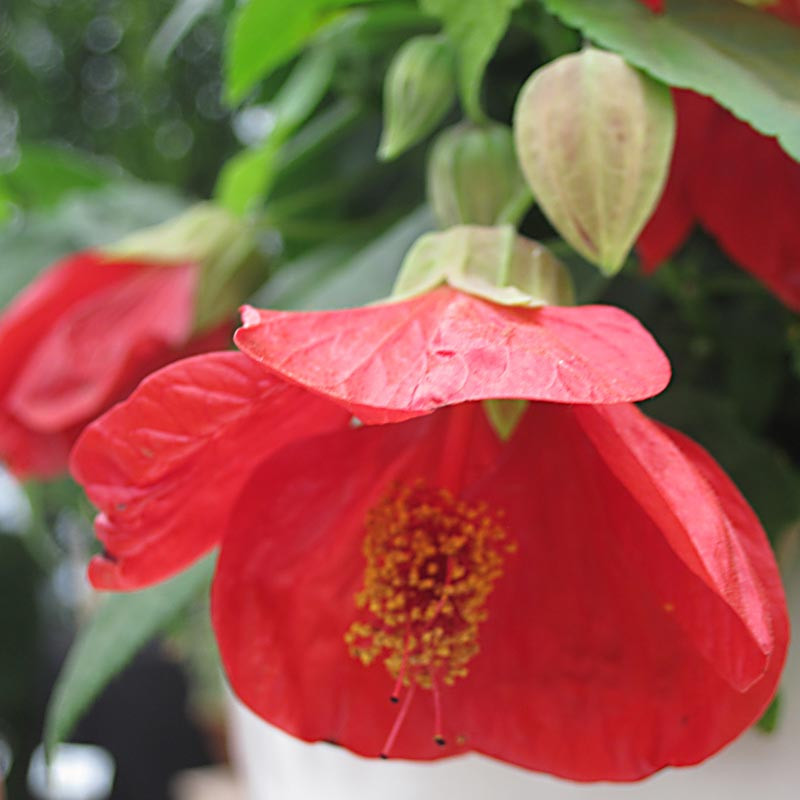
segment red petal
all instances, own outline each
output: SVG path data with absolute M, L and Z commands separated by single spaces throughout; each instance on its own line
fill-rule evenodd
M 655 12 L 659 13 L 663 12 L 664 8 L 664 0 L 640 0 L 640 2 L 651 10 Z
M 774 692 L 787 647 L 785 603 L 770 550 L 758 523 L 732 485 L 703 450 L 674 433 L 662 431 L 630 407 L 596 408 L 538 404 L 532 408 L 494 473 L 488 471 L 497 449 L 483 433 L 470 448 L 470 494 L 506 511 L 507 526 L 519 545 L 490 599 L 488 620 L 480 627 L 480 651 L 465 677 L 442 692 L 447 749 L 434 748 L 432 696 L 419 690 L 392 753 L 401 758 L 429 759 L 473 749 L 522 766 L 580 780 L 634 780 L 670 764 L 691 764 L 706 758 L 753 722 Z M 329 739 L 367 756 L 378 753 L 397 712 L 386 700 L 392 682 L 381 663 L 365 668 L 349 656 L 342 637 L 356 615 L 353 596 L 361 584 L 364 563 L 360 553 L 364 515 L 391 480 L 425 477 L 434 483 L 457 408 L 397 426 L 368 428 L 318 438 L 290 446 L 259 467 L 243 491 L 223 547 L 212 599 L 215 627 L 226 669 L 235 691 L 259 715 L 302 739 Z M 692 553 L 676 553 L 678 535 L 693 546 Z M 263 485 L 280 486 L 273 497 L 264 497 Z M 722 574 L 732 582 L 721 591 L 715 579 Z M 705 558 L 703 575 L 693 570 Z
M 695 222 L 695 216 L 691 201 L 691 181 L 696 172 L 704 167 L 711 131 L 711 123 L 715 115 L 715 104 L 692 92 L 673 90 L 678 120 L 675 146 L 667 185 L 656 209 L 639 238 L 637 248 L 646 270 L 651 271 L 673 255 L 687 238 Z
M 0 457 L 19 476 L 37 475 L 48 476 L 63 469 L 69 449 L 80 430 L 80 425 L 49 436 L 42 436 L 21 423 L 8 409 L 8 398 L 31 353 L 35 352 L 42 333 L 42 327 L 66 313 L 93 291 L 101 291 L 124 280 L 130 272 L 129 265 L 121 266 L 108 263 L 107 268 L 99 269 L 103 259 L 98 253 L 82 252 L 58 262 L 40 276 L 5 310 L 0 318 L 0 340 L 2 344 L 2 356 L 0 360 Z
M 92 273 L 115 269 L 122 278 L 110 286 L 95 286 L 68 308 L 59 309 L 58 316 L 44 316 L 41 310 L 32 321 L 37 338 L 34 350 L 28 354 L 7 399 L 7 408 L 25 425 L 43 432 L 58 431 L 91 418 L 118 396 L 121 386 L 131 387 L 131 374 L 136 375 L 133 384 L 145 373 L 164 364 L 164 351 L 175 349 L 188 340 L 192 328 L 197 268 L 190 264 L 165 267 L 144 263 L 95 263 Z
M 212 353 L 178 362 L 148 377 L 130 397 L 85 429 L 70 458 L 72 472 L 101 511 L 95 527 L 108 552 L 90 564 L 90 578 L 97 589 L 136 589 L 160 580 L 185 567 L 217 544 L 230 508 L 254 464 L 289 441 L 348 424 L 349 415 L 336 406 L 276 379 L 240 353 Z
M 800 0 L 779 0 L 774 6 L 770 6 L 769 11 L 779 17 L 786 21 L 796 25 L 800 25 Z
M 517 398 L 574 403 L 611 403 L 648 397 L 662 391 L 671 376 L 667 359 L 638 321 L 619 309 L 604 306 L 524 308 L 502 306 L 444 287 L 406 301 L 330 312 L 279 312 L 245 308 L 243 326 L 234 337 L 239 348 L 285 378 L 337 401 L 368 423 L 396 421 L 430 412 L 442 406 L 490 398 Z
M 674 91 L 678 116 L 678 132 L 669 181 L 659 205 L 640 238 L 637 247 L 646 269 L 653 269 L 682 245 L 695 219 L 713 235 L 727 255 L 764 283 L 791 308 L 800 309 L 800 228 L 796 219 L 800 198 L 800 164 L 787 155 L 773 138 L 764 136 L 737 119 L 709 98 L 687 91 Z
M 711 145 L 703 164 L 692 180 L 692 204 L 701 223 L 717 240 L 720 246 L 731 258 L 764 283 L 788 306 L 800 310 L 800 225 L 797 218 L 800 205 L 800 164 L 787 155 L 773 138 L 763 136 L 716 105 Z M 708 106 L 715 106 L 711 100 L 703 99 Z
M 481 652 L 446 702 L 475 749 L 526 767 L 578 780 L 636 780 L 668 765 L 689 765 L 708 757 L 750 725 L 764 709 L 775 690 L 785 656 L 788 636 L 785 603 L 771 550 L 755 517 L 713 460 L 695 444 L 646 420 L 634 407 L 573 407 L 541 405 L 532 407 L 508 449 L 507 459 L 490 482 L 473 490 L 506 509 L 509 527 L 520 545 L 490 600 L 489 617 L 481 632 Z
M 225 668 L 235 693 L 259 715 L 305 741 L 333 740 L 363 755 L 377 756 L 397 715 L 397 707 L 389 702 L 393 681 L 381 663 L 367 669 L 349 655 L 343 637 L 356 616 L 355 595 L 364 581 L 363 524 L 367 509 L 375 504 L 393 480 L 439 482 L 441 471 L 450 474 L 453 459 L 463 468 L 462 480 L 473 481 L 495 461 L 500 446 L 479 406 L 461 406 L 397 425 L 366 427 L 320 437 L 289 446 L 256 469 L 238 501 L 223 543 L 212 595 L 212 615 Z M 430 696 L 420 691 L 396 745 L 397 754 L 420 759 L 440 758 L 444 752 L 434 744 Z M 462 461 L 448 445 L 466 426 L 469 434 Z M 273 493 L 264 492 L 264 486 L 276 487 Z

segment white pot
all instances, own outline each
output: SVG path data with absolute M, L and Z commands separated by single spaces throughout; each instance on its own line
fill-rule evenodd
M 248 800 L 478 800 L 606 800 L 610 798 L 640 798 L 646 800 L 750 800 L 761 797 L 771 800 L 795 800 L 800 794 L 800 647 L 794 642 L 784 677 L 782 713 L 779 729 L 769 736 L 751 730 L 721 753 L 698 767 L 665 770 L 643 782 L 623 785 L 601 784 L 578 784 L 524 771 L 474 754 L 428 764 L 364 759 L 329 744 L 306 744 L 263 722 L 237 701 L 231 700 L 231 724 L 234 756 L 248 789 Z M 800 628 L 800 571 L 796 571 L 787 589 L 794 623 Z

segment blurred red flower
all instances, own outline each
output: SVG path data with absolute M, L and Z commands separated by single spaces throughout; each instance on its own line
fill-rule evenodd
M 19 477 L 49 477 L 66 468 L 69 449 L 86 424 L 128 394 L 145 375 L 171 361 L 195 352 L 224 347 L 230 336 L 230 322 L 200 334 L 194 333 L 195 299 L 200 267 L 192 263 L 167 263 L 150 260 L 112 257 L 97 251 L 83 251 L 57 262 L 25 289 L 0 317 L 0 459 Z
M 681 247 L 696 222 L 706 229 L 732 259 L 761 281 L 789 307 L 800 310 L 800 227 L 797 223 L 797 210 L 800 205 L 800 164 L 787 155 L 774 138 L 762 135 L 708 98 L 686 90 L 674 90 L 677 113 L 677 137 L 669 179 L 660 203 L 641 236 L 637 248 L 647 269 L 653 269 Z M 765 9 L 788 21 L 800 24 L 800 0 L 784 0 Z M 657 4 L 642 0 L 651 8 Z
M 144 381 L 130 398 L 88 427 L 72 453 L 72 471 L 100 510 L 96 529 L 107 550 L 90 565 L 90 578 L 99 589 L 131 589 L 162 579 L 221 543 L 212 599 L 214 624 L 226 670 L 235 692 L 261 717 L 308 741 L 328 739 L 364 755 L 431 759 L 473 750 L 526 767 L 580 780 L 640 778 L 668 764 L 693 764 L 719 749 L 760 715 L 775 689 L 788 642 L 785 605 L 772 553 L 754 514 L 711 458 L 694 443 L 655 424 L 626 402 L 660 391 L 670 376 L 667 362 L 649 335 L 625 312 L 606 308 L 504 308 L 445 287 L 406 301 L 344 311 L 297 313 L 248 310 L 236 342 L 248 353 L 214 353 L 172 364 Z M 499 440 L 477 400 L 513 397 L 533 401 L 509 442 Z
M 779 17 L 792 22 L 796 22 L 800 23 L 800 0 L 762 0 L 761 4 L 764 10 L 774 14 Z M 640 0 L 641 3 L 655 12 L 662 13 L 668 4 L 668 0 Z M 744 0 L 737 0 L 737 2 L 742 2 L 746 4 Z
M 761 135 L 710 99 L 688 91 L 676 90 L 674 94 L 678 116 L 678 130 L 670 177 L 658 207 L 639 239 L 638 250 L 647 269 L 653 269 L 682 245 L 696 222 L 702 225 L 730 257 L 767 286 L 789 307 L 800 310 L 800 227 L 797 223 L 797 210 L 800 206 L 800 164 L 784 152 L 775 139 Z

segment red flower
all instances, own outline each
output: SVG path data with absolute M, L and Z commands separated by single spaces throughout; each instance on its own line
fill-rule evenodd
M 789 21 L 800 23 L 800 0 L 775 0 L 771 3 L 767 1 L 763 3 L 764 10 Z M 640 2 L 654 12 L 660 13 L 665 10 L 665 6 L 668 0 L 640 0 Z M 737 0 L 737 2 L 745 2 L 745 0 Z
M 89 572 L 94 585 L 107 589 L 138 589 L 178 571 L 219 543 L 221 530 L 240 488 L 256 465 L 286 443 L 332 429 L 348 429 L 353 411 L 364 422 L 392 421 L 428 413 L 443 405 L 488 398 L 514 397 L 561 402 L 623 402 L 660 393 L 670 378 L 669 363 L 650 335 L 629 314 L 607 306 L 535 309 L 502 307 L 445 287 L 407 301 L 334 312 L 271 312 L 245 308 L 246 327 L 238 331 L 237 341 L 269 364 L 269 371 L 241 353 L 217 353 L 183 361 L 148 378 L 130 399 L 88 427 L 73 453 L 72 471 L 102 511 L 95 526 L 108 555 L 94 560 Z
M 92 563 L 90 578 L 100 588 L 131 589 L 166 576 L 221 542 L 213 593 L 213 619 L 226 671 L 237 694 L 261 716 L 304 740 L 330 739 L 363 755 L 431 759 L 473 750 L 529 768 L 583 780 L 640 778 L 668 764 L 693 764 L 717 750 L 758 717 L 774 691 L 786 651 L 787 625 L 783 596 L 769 545 L 751 510 L 708 455 L 678 434 L 655 425 L 624 401 L 662 389 L 669 372 L 653 340 L 624 312 L 601 308 L 503 308 L 445 287 L 407 301 L 339 312 L 287 313 L 249 310 L 236 341 L 267 365 L 269 372 L 243 354 L 209 354 L 172 365 L 144 381 L 128 400 L 88 427 L 72 454 L 72 471 L 101 510 L 97 530 L 108 551 Z M 507 397 L 534 400 L 510 442 L 499 441 L 476 400 Z M 394 424 L 351 426 L 353 410 L 365 422 L 403 420 Z
M 800 229 L 796 218 L 800 200 L 800 164 L 787 155 L 773 138 L 762 136 L 708 98 L 686 91 L 674 91 L 678 120 L 678 130 L 670 177 L 660 203 L 639 240 L 638 249 L 647 268 L 652 269 L 681 246 L 696 221 L 714 236 L 722 249 L 735 261 L 765 284 L 788 306 L 800 310 Z
M 19 476 L 47 477 L 65 469 L 70 447 L 86 424 L 130 392 L 143 376 L 171 361 L 194 352 L 224 347 L 230 331 L 228 324 L 199 336 L 193 333 L 199 266 L 192 263 L 167 264 L 131 258 L 115 258 L 87 250 L 58 262 L 33 282 L 0 317 L 0 458 Z
M 727 255 L 765 284 L 788 306 L 800 310 L 800 227 L 797 223 L 797 210 L 800 205 L 800 164 L 787 155 L 774 138 L 762 135 L 708 98 L 685 90 L 676 90 L 677 136 L 670 176 L 660 203 L 638 241 L 638 250 L 647 269 L 653 269 L 681 247 L 696 222 L 712 234 Z M 800 25 L 800 0 L 784 0 L 765 9 L 788 21 Z

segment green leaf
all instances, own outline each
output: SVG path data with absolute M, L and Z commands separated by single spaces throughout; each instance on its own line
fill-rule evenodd
M 51 755 L 55 747 L 69 735 L 74 726 L 110 681 L 152 637 L 165 628 L 181 610 L 209 586 L 214 567 L 214 557 L 210 556 L 171 580 L 148 589 L 132 593 L 110 594 L 104 597 L 91 619 L 78 634 L 55 685 L 46 714 L 44 740 L 46 752 Z
M 119 180 L 120 172 L 118 168 L 82 152 L 64 147 L 38 144 L 23 144 L 19 162 L 12 170 L 3 175 L 0 195 L 4 196 L 11 202 L 24 208 L 40 208 L 55 205 L 68 193 L 76 190 L 101 188 L 114 179 Z
M 554 14 L 600 44 L 621 54 L 629 61 L 658 79 L 673 86 L 691 89 L 709 96 L 766 135 L 775 135 L 787 153 L 800 161 L 800 29 L 783 23 L 769 15 L 730 0 L 669 0 L 667 14 L 655 15 L 635 0 L 543 0 L 544 5 Z
M 459 58 L 459 86 L 463 106 L 468 116 L 477 122 L 484 118 L 480 102 L 480 88 L 485 69 L 510 23 L 512 10 L 521 4 L 521 0 L 418 0 L 423 11 L 442 20 L 444 29 L 456 48 Z
M 255 148 L 240 152 L 225 164 L 219 176 L 215 194 L 221 205 L 234 213 L 243 214 L 267 193 L 276 174 L 281 148 L 286 141 L 314 110 L 326 94 L 333 74 L 334 58 L 332 51 L 327 48 L 316 48 L 305 55 L 298 63 L 272 103 L 272 110 L 275 115 L 274 126 L 262 144 Z
M 315 33 L 335 18 L 335 10 L 350 4 L 351 0 L 249 0 L 236 8 L 231 20 L 226 51 L 226 92 L 230 104 L 238 103 L 258 82 L 266 77 L 275 69 L 298 54 Z
M 11 217 L 13 209 L 13 198 L 2 177 L 0 175 L 0 224 Z

